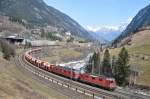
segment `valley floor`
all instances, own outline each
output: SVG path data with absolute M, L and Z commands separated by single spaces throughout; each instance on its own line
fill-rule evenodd
M 76 45 L 72 46 L 68 45 L 69 46 L 64 46 L 53 48 L 55 47 L 50 47 L 42 49 L 42 53 L 39 54 L 42 54 L 37 56 L 40 56 L 41 59 L 49 62 L 50 63 L 56 64 L 56 63 L 60 64 L 58 63 L 63 63 L 73 61 L 78 61 L 84 59 L 89 53 L 93 52 L 93 49 L 86 46 L 87 47 L 83 46 L 85 47 L 81 46 L 83 47 L 79 46 L 74 46 Z

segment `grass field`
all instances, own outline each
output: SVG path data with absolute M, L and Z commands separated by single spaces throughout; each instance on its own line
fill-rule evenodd
M 40 83 L 35 80 L 34 81 L 32 77 L 27 76 L 20 71 L 14 64 L 13 62 L 9 62 L 3 59 L 2 60 L 2 55 L 0 52 L 0 99 L 65 99 L 69 98 L 61 94 L 55 90 L 49 88 L 43 84 Z
M 135 65 L 138 66 L 138 67 L 141 72 L 140 76 L 138 77 L 137 82 L 139 84 L 146 85 L 150 86 L 150 30 L 146 30 L 135 34 L 132 39 L 131 44 L 130 46 L 126 46 L 126 48 L 127 48 L 130 55 L 130 63 L 131 65 Z M 117 49 L 112 49 L 110 50 L 111 54 L 112 55 L 113 55 L 117 56 L 120 50 L 120 48 L 115 48 Z
M 42 60 L 48 61 L 48 62 L 52 63 L 56 64 L 55 63 L 59 62 L 59 63 L 72 61 L 77 60 L 79 60 L 83 58 L 84 55 L 85 57 L 87 56 L 82 54 L 84 54 L 81 50 L 81 52 L 76 50 L 73 48 L 57 48 L 59 49 L 47 50 L 45 52 L 46 54 L 43 58 L 42 56 Z

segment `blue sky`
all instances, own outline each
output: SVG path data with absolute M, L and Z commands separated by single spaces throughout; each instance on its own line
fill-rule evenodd
M 124 22 L 126 22 L 128 21 L 135 16 L 140 9 L 150 4 L 150 0 L 44 0 L 47 4 L 55 8 L 68 15 L 75 20 L 85 28 L 87 28 L 87 26 L 95 27 L 110 26 L 116 26 Z

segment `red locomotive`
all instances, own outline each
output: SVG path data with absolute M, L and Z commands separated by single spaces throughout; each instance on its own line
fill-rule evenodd
M 116 83 L 114 78 L 110 78 L 90 75 L 86 73 L 81 73 L 75 70 L 66 69 L 60 66 L 57 66 L 53 64 L 51 64 L 47 62 L 37 59 L 31 55 L 31 54 L 39 52 L 41 50 L 39 47 L 38 49 L 34 49 L 26 52 L 24 56 L 26 60 L 35 66 L 36 66 L 49 72 L 56 73 L 54 74 L 62 75 L 62 76 L 74 79 L 80 81 L 93 85 L 99 86 L 105 88 L 105 89 L 114 90 L 116 87 Z

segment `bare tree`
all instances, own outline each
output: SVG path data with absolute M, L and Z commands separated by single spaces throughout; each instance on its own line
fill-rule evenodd
M 15 51 L 15 47 L 7 42 L 6 40 L 0 40 L 0 44 L 1 50 L 3 54 L 3 58 L 7 60 L 11 59 L 10 58 L 10 57 L 14 57 L 16 53 Z

